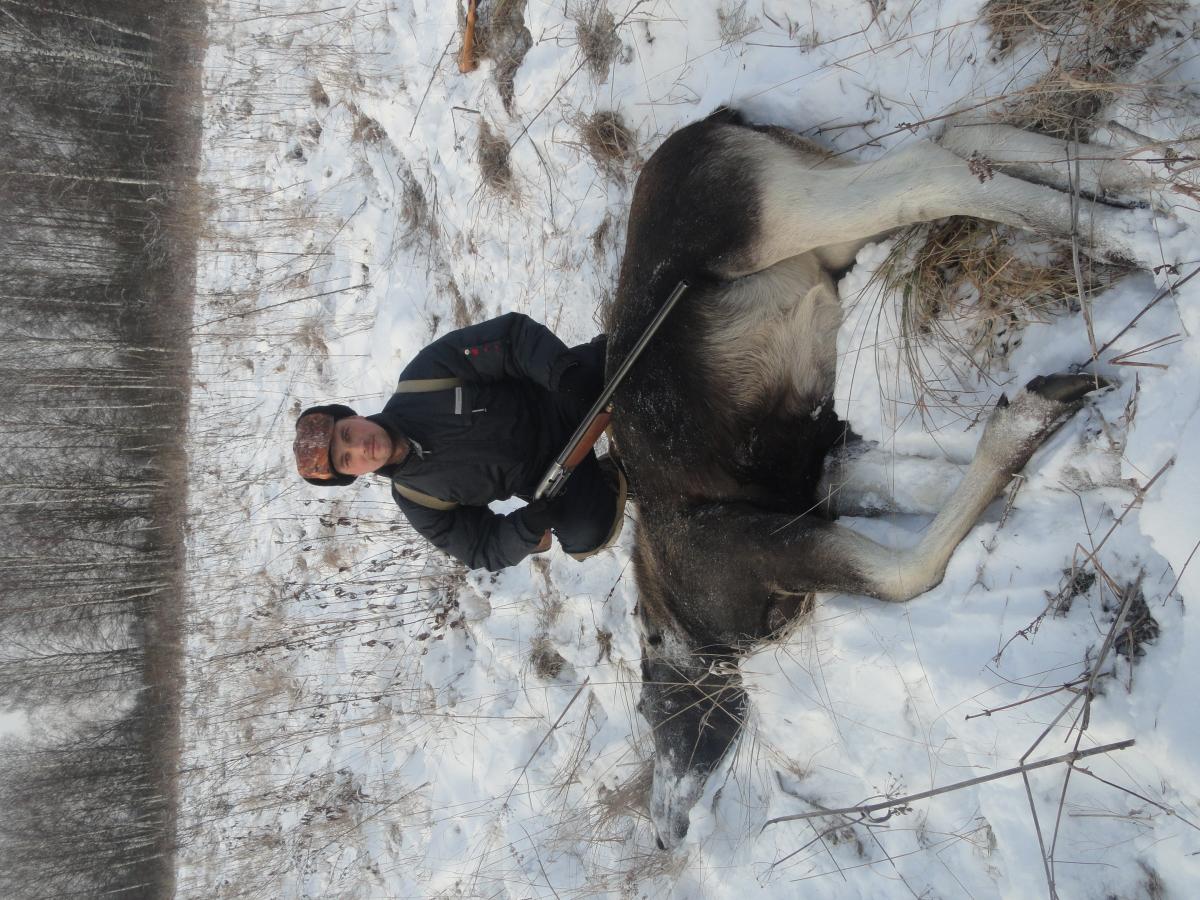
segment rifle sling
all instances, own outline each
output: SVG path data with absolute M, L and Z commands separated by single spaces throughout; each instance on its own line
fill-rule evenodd
M 440 378 L 401 380 L 397 385 L 395 393 L 419 393 L 440 391 L 461 387 L 464 383 L 461 378 L 453 377 Z M 444 500 L 419 491 L 400 482 L 398 476 L 392 478 L 392 487 L 401 496 L 423 507 L 441 511 L 449 511 L 458 508 L 458 502 Z

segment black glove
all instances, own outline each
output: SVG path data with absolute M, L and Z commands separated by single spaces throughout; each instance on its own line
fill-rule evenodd
M 591 404 L 598 398 L 603 388 L 603 371 L 576 361 L 560 375 L 558 383 L 558 391 Z
M 551 499 L 544 498 L 533 501 L 519 511 L 523 523 L 532 533 L 540 535 L 552 527 L 561 519 L 562 511 L 561 498 Z

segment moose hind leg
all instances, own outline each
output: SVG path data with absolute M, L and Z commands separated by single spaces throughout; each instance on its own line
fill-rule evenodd
M 1076 232 L 1085 235 L 1091 249 L 1106 259 L 1137 259 L 1135 234 L 1148 223 L 1148 213 L 1096 204 L 1077 205 L 1068 193 L 998 172 L 980 178 L 970 162 L 940 146 L 921 141 L 891 153 L 874 162 L 843 168 L 803 164 L 779 144 L 760 148 L 753 159 L 758 190 L 757 207 L 758 235 L 738 274 L 748 274 L 800 253 L 816 250 L 826 265 L 848 264 L 859 247 L 898 227 L 956 215 L 970 216 L 1026 229 L 1051 237 L 1065 238 Z M 838 259 L 829 259 L 822 249 L 837 250 Z
M 1060 191 L 1077 190 L 1090 197 L 1109 200 L 1114 194 L 1138 194 L 1151 185 L 1152 177 L 1146 163 L 1131 159 L 1122 151 L 1097 143 L 1081 143 L 1054 138 L 1005 125 L 965 117 L 955 119 L 938 141 L 941 146 L 973 164 L 980 177 L 986 178 L 991 170 L 1028 181 L 1050 186 Z

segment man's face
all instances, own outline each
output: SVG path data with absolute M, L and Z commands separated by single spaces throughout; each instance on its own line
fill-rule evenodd
M 361 416 L 342 418 L 335 425 L 330 444 L 330 456 L 334 467 L 339 473 L 356 476 L 373 472 L 388 462 L 394 448 L 393 442 L 385 429 Z

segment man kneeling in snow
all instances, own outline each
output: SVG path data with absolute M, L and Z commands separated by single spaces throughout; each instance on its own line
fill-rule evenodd
M 470 567 L 498 571 L 550 546 L 552 529 L 564 550 L 580 560 L 611 544 L 621 529 L 626 493 L 622 474 L 603 470 L 592 453 L 576 468 L 557 499 L 528 502 L 546 470 L 603 389 L 604 336 L 570 349 L 545 327 L 522 314 L 512 313 L 444 335 L 421 351 L 403 370 L 396 391 L 380 413 L 363 417 L 347 406 L 335 404 L 308 407 L 297 420 L 294 453 L 299 474 L 316 486 L 343 486 L 372 471 L 391 480 L 392 497 L 417 531 L 433 544 Z M 505 516 L 491 511 L 487 504 L 514 496 L 526 500 L 528 505 Z

